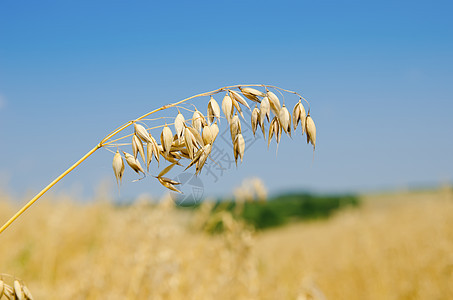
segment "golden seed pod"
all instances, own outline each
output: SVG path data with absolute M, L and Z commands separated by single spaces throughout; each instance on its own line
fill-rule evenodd
M 211 131 L 213 138 L 212 137 L 212 142 L 214 142 L 219 132 L 219 128 L 217 124 L 217 121 L 216 121 L 209 127 L 211 127 Z
M 185 120 L 184 116 L 179 112 L 175 119 L 174 123 L 175 131 L 176 129 L 176 134 L 178 138 L 182 137 L 183 135 Z
M 201 130 L 205 125 L 206 127 L 207 123 L 202 113 L 196 109 L 193 115 L 192 120 L 192 127 L 196 129 L 199 132 L 201 132 Z
M 182 192 L 175 187 L 174 186 L 174 185 L 178 185 L 181 183 L 172 180 L 168 178 L 164 177 L 158 177 L 159 182 L 165 187 L 171 190 L 182 194 Z
M 118 187 L 121 183 L 123 174 L 124 174 L 124 163 L 120 154 L 118 150 L 117 151 L 114 156 L 112 164 Z
M 241 163 L 243 161 L 243 157 L 245 149 L 245 141 L 241 133 L 238 133 L 236 137 L 234 143 L 234 154 L 236 165 L 237 167 L 237 163 L 238 155 L 241 159 Z
M 238 93 L 236 91 L 230 90 L 229 89 L 230 97 L 245 106 L 250 110 L 250 107 L 243 97 Z
M 24 294 L 26 298 L 26 299 L 31 300 L 33 300 L 34 299 L 30 291 L 27 287 L 27 286 L 24 285 L 22 286 Z
M 134 157 L 137 158 L 137 155 L 139 152 L 144 163 L 145 161 L 146 163 L 145 153 L 143 145 L 140 139 L 134 133 L 132 140 L 132 148 Z
M 186 129 L 184 132 L 184 140 L 186 147 L 187 150 L 190 157 L 191 158 L 193 159 L 194 155 L 195 142 L 195 138 L 192 133 L 191 131 L 186 128 Z
M 191 131 L 191 132 L 194 137 L 195 146 L 202 147 L 204 145 L 203 140 L 200 134 L 196 129 L 192 127 L 188 127 L 187 129 Z
M 215 100 L 211 95 L 210 100 L 208 103 L 207 115 L 209 123 L 215 122 L 214 121 L 214 119 L 220 119 L 220 108 L 216 100 Z
M 261 102 L 259 98 L 257 97 L 264 97 L 265 95 L 266 94 L 262 92 L 253 88 L 244 87 L 246 88 L 239 87 L 239 88 L 244 96 L 253 101 L 259 103 Z
M 260 124 L 263 128 L 265 119 L 266 117 L 269 123 L 270 117 L 270 103 L 268 97 L 264 97 L 261 102 L 260 107 Z
M 277 96 L 272 92 L 268 90 L 267 91 L 266 95 L 269 100 L 271 110 L 275 116 L 279 116 L 279 114 L 281 107 L 280 102 Z
M 255 133 L 259 122 L 260 112 L 256 105 L 252 112 L 251 121 L 252 128 L 253 134 L 255 137 Z
M 202 148 L 200 149 L 202 153 L 201 154 L 197 162 L 196 167 L 196 173 L 194 174 L 198 175 L 201 171 L 208 157 L 211 152 L 212 148 L 211 144 L 207 144 Z
M 295 106 L 293 110 L 293 126 L 295 131 L 297 127 L 299 122 L 300 121 L 302 129 L 302 135 L 304 134 L 305 130 L 306 115 L 304 107 L 301 102 L 301 100 L 299 100 L 299 101 Z
M 232 100 L 228 94 L 228 92 L 224 97 L 222 103 L 222 109 L 224 114 L 226 118 L 228 123 L 230 123 L 233 109 L 233 104 Z
M 202 139 L 205 145 L 210 144 L 212 144 L 213 140 L 213 135 L 210 126 L 207 126 L 203 128 L 202 135 Z
M 314 122 L 309 113 L 308 114 L 306 120 L 306 127 L 307 139 L 307 143 L 311 142 L 315 150 L 316 138 L 316 127 Z
M 141 125 L 134 122 L 134 126 L 135 134 L 144 142 L 151 142 L 148 131 Z
M 241 124 L 238 116 L 235 113 L 235 115 L 232 119 L 230 125 L 230 132 L 233 143 L 235 139 L 237 134 L 241 133 Z
M 18 280 L 15 280 L 14 283 L 14 291 L 16 298 L 14 299 L 20 300 L 24 300 L 24 296 L 21 285 Z
M 168 154 L 170 151 L 173 139 L 173 135 L 171 130 L 166 124 L 162 131 L 161 136 L 161 144 L 163 148 L 163 152 L 165 152 L 165 156 L 168 156 Z
M 132 155 L 123 151 L 127 164 L 137 173 L 142 172 L 144 175 L 145 173 L 139 161 Z
M 282 130 L 281 125 L 278 118 L 275 116 L 272 120 L 269 127 L 268 146 L 269 147 L 272 138 L 275 134 L 275 139 L 277 143 L 277 145 L 279 144 L 281 137 L 281 132 Z
M 284 104 L 280 111 L 278 119 L 279 119 L 281 126 L 284 131 L 291 136 L 291 117 L 289 112 Z

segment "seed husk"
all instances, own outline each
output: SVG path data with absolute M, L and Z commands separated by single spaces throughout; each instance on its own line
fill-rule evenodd
M 206 127 L 207 123 L 202 113 L 196 109 L 193 115 L 192 120 L 192 127 L 196 129 L 199 132 L 201 132 L 201 130 L 205 125 Z
M 267 118 L 268 122 L 270 121 L 270 104 L 269 99 L 268 97 L 264 97 L 261 102 L 260 107 L 260 124 L 263 128 L 265 118 Z
M 289 112 L 284 104 L 280 111 L 278 120 L 279 119 L 282 128 L 290 137 L 291 135 L 291 117 Z
M 250 107 L 243 97 L 238 93 L 236 91 L 230 90 L 229 89 L 230 95 L 230 97 L 240 103 L 245 106 L 250 110 Z
M 22 286 L 24 294 L 26 298 L 26 299 L 31 300 L 33 300 L 33 297 L 30 291 L 27 287 L 27 286 L 24 285 Z
M 295 106 L 293 110 L 293 126 L 295 131 L 297 127 L 300 120 L 302 131 L 302 135 L 304 134 L 306 125 L 305 126 L 306 119 L 306 115 L 304 107 L 301 102 L 301 100 L 299 100 L 299 101 Z
M 163 169 L 158 175 L 158 177 L 162 177 L 163 176 L 171 170 L 175 165 L 175 163 L 172 164 Z
M 194 137 L 194 141 L 198 147 L 202 147 L 204 145 L 203 140 L 200 134 L 197 130 L 192 127 L 187 127 L 187 129 L 191 131 L 191 132 Z
M 170 128 L 166 125 L 165 126 L 162 131 L 161 136 L 161 144 L 166 155 L 167 156 L 170 151 L 173 139 L 173 135 Z
M 144 148 L 142 142 L 138 137 L 138 136 L 134 134 L 132 140 L 132 148 L 134 157 L 137 158 L 137 155 L 139 152 L 144 163 L 146 161 Z
M 237 134 L 240 133 L 241 133 L 241 124 L 238 116 L 235 113 L 235 115 L 232 119 L 230 125 L 230 132 L 232 140 L 233 143 L 235 139 Z
M 306 125 L 307 141 L 307 145 L 310 141 L 313 146 L 313 149 L 315 149 L 316 141 L 316 127 L 314 122 L 309 113 L 308 114 L 306 120 Z
M 175 187 L 173 186 L 181 183 L 177 182 L 165 177 L 158 177 L 159 182 L 165 187 L 171 190 L 182 194 L 182 192 Z
M 281 107 L 280 102 L 277 96 L 272 92 L 268 90 L 267 91 L 266 95 L 269 100 L 271 110 L 275 116 L 279 116 L 279 114 Z
M 174 122 L 174 126 L 176 131 L 176 134 L 178 138 L 182 137 L 183 135 L 185 120 L 184 116 L 178 111 L 178 115 L 176 117 Z
M 15 280 L 14 283 L 14 292 L 16 296 L 16 299 L 19 300 L 23 300 L 24 298 L 24 296 L 21 285 L 18 280 Z
M 4 291 L 4 284 L 3 280 L 0 279 L 0 299 L 2 298 Z
M 203 128 L 202 134 L 202 138 L 205 145 L 210 144 L 212 144 L 213 140 L 213 136 L 210 125 Z
M 260 112 L 256 105 L 252 112 L 251 121 L 252 129 L 254 137 L 255 135 L 255 134 L 257 127 L 260 122 L 259 118 L 260 116 Z
M 217 137 L 217 136 L 219 132 L 219 128 L 217 124 L 217 121 L 216 121 L 209 127 L 211 127 L 211 131 L 213 138 L 212 137 L 212 142 L 214 142 Z
M 220 120 L 220 108 L 216 100 L 211 96 L 208 105 L 207 114 L 208 120 L 211 124 L 216 119 Z
M 241 163 L 243 161 L 243 157 L 245 149 L 245 141 L 241 133 L 238 133 L 236 137 L 234 143 L 234 154 L 236 165 L 237 167 L 237 163 L 238 155 L 241 159 Z
M 211 144 L 208 144 L 199 150 L 203 151 L 202 152 L 196 166 L 196 173 L 194 174 L 198 175 L 201 171 L 208 157 L 211 152 L 212 148 Z
M 224 114 L 226 118 L 228 123 L 230 123 L 233 109 L 233 103 L 231 98 L 227 93 L 224 97 L 222 103 L 222 109 Z
M 125 157 L 127 163 L 135 172 L 139 174 L 141 171 L 145 176 L 145 173 L 139 161 L 132 155 L 123 151 L 123 153 Z
M 135 134 L 144 142 L 151 142 L 150 136 L 148 132 L 142 125 L 135 123 L 134 122 L 134 126 Z
M 118 150 L 117 151 L 114 156 L 112 164 L 118 187 L 121 183 L 123 174 L 124 174 L 124 163 L 120 154 Z M 0 297 L 1 299 L 1 295 Z
M 262 101 L 257 97 L 264 97 L 265 95 L 264 93 L 253 88 L 244 87 L 246 88 L 239 87 L 239 88 L 244 96 L 251 100 L 255 102 L 259 103 Z
M 197 142 L 195 137 L 191 130 L 188 128 L 192 128 L 187 126 L 184 132 L 184 141 L 188 152 L 190 157 L 193 158 L 194 156 L 194 151 L 196 148 Z M 197 132 L 196 130 L 193 131 Z

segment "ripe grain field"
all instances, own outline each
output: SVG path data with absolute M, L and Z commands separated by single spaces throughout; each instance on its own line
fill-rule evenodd
M 343 210 L 326 220 L 303 222 L 258 232 L 224 212 L 213 215 L 208 212 L 212 204 L 206 202 L 200 209 L 191 211 L 176 209 L 170 197 L 162 199 L 157 207 L 141 200 L 128 207 L 117 207 L 103 198 L 87 205 L 69 197 L 50 195 L 34 208 L 31 214 L 3 233 L 0 251 L 0 266 L 2 271 L 24 280 L 36 299 L 289 299 L 453 299 L 453 192 L 449 187 L 435 191 L 412 192 L 362 196 L 363 205 L 359 208 Z M 15 209 L 6 195 L 0 195 L 0 218 L 7 218 Z M 223 233 L 213 235 L 206 232 L 206 228 L 214 217 L 224 223 Z

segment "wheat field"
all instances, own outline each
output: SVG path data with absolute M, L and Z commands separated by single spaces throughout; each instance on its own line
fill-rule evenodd
M 212 204 L 207 200 L 199 210 L 177 210 L 170 197 L 161 198 L 158 205 L 152 205 L 144 199 L 138 199 L 133 205 L 120 207 L 114 205 L 105 197 L 83 204 L 69 196 L 49 195 L 0 236 L 0 271 L 22 279 L 33 293 L 35 299 L 453 299 L 453 193 L 450 187 L 433 191 L 405 192 L 362 196 L 362 207 L 342 211 L 327 220 L 304 222 L 258 232 L 225 212 L 209 214 Z M 1 193 L 0 200 L 0 218 L 4 220 L 14 212 L 18 201 Z M 222 221 L 225 229 L 221 234 L 208 234 L 205 229 L 214 219 Z

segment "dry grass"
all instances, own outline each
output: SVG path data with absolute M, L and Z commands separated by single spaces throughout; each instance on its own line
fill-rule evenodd
M 170 199 L 164 199 L 158 207 L 152 207 L 142 200 L 129 207 L 117 208 L 105 201 L 82 205 L 68 197 L 54 196 L 35 207 L 33 212 L 2 234 L 0 253 L 0 269 L 4 272 L 24 279 L 36 299 L 287 299 L 323 299 L 323 295 L 328 299 L 453 299 L 453 193 L 446 189 L 441 191 L 365 196 L 363 208 L 343 212 L 326 221 L 301 223 L 256 234 L 226 213 L 221 215 L 226 228 L 225 233 L 213 236 L 205 233 L 201 226 L 209 218 L 204 209 L 190 212 L 175 210 Z M 14 210 L 4 197 L 0 196 L 0 218 L 6 218 Z

